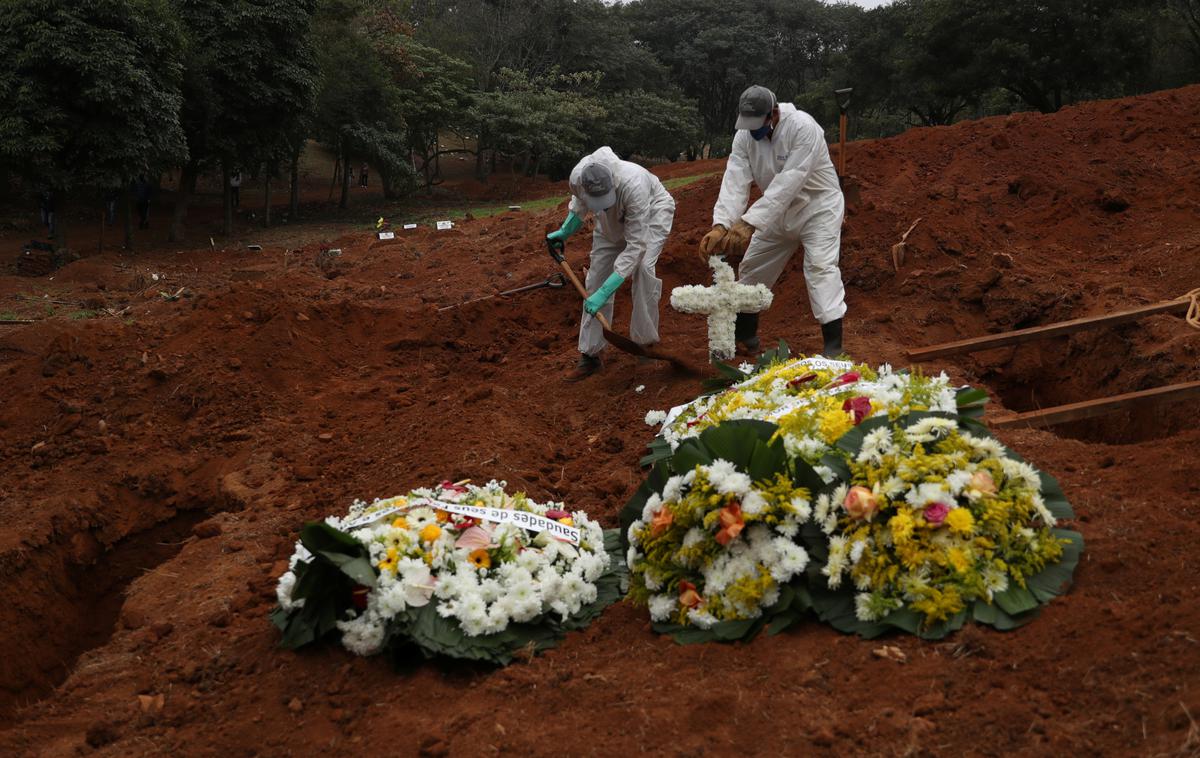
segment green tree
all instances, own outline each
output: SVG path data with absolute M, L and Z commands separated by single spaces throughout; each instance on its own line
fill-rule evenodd
M 765 83 L 771 70 L 772 31 L 762 18 L 763 2 L 728 2 L 724 0 L 635 0 L 625 9 L 639 42 L 647 47 L 670 69 L 672 79 L 686 96 L 696 101 L 702 119 L 705 142 L 726 145 L 732 132 L 738 96 L 750 83 Z
M 0 10 L 0 101 L 0 163 L 37 188 L 55 192 L 58 206 L 57 241 L 65 245 L 65 225 L 61 210 L 69 198 L 125 187 L 138 175 L 155 176 L 187 155 L 178 120 L 180 105 L 180 66 L 175 56 L 181 34 L 164 0 L 92 0 L 86 3 L 64 3 L 53 0 L 27 0 L 4 3 Z
M 188 199 L 194 191 L 197 175 L 207 168 L 220 170 L 223 188 L 225 234 L 232 233 L 232 204 L 227 178 L 234 169 L 264 166 L 268 175 L 276 172 L 279 162 L 294 159 L 299 141 L 297 126 L 311 109 L 316 88 L 317 66 L 311 29 L 315 0 L 174 0 L 176 12 L 188 31 L 184 48 L 186 101 L 181 120 L 187 136 L 190 157 L 181 174 L 180 195 L 171 232 L 172 239 L 181 237 Z
M 318 52 L 320 80 L 313 112 L 313 135 L 333 151 L 343 169 L 339 208 L 348 208 L 350 195 L 349 171 L 343 170 L 365 159 L 378 169 L 387 191 L 394 194 L 412 181 L 412 172 L 403 116 L 403 99 L 392 72 L 376 45 L 381 35 L 400 33 L 399 21 L 388 9 L 372 3 L 349 0 L 324 0 L 318 14 L 318 35 L 322 42 Z
M 606 114 L 594 127 L 590 147 L 606 144 L 625 158 L 635 155 L 648 159 L 675 160 L 686 152 L 694 156 L 702 138 L 702 122 L 694 102 L 688 101 L 677 95 L 669 97 L 638 90 L 616 92 L 599 100 Z
M 472 102 L 470 70 L 468 64 L 415 40 L 406 33 L 393 32 L 376 38 L 376 48 L 390 70 L 402 118 L 407 152 L 421 161 L 420 172 L 426 189 L 435 183 L 437 161 L 441 154 L 454 151 L 440 149 L 439 144 L 442 133 L 449 130 L 461 130 L 468 125 L 468 113 Z M 390 189 L 385 183 L 385 192 Z
M 591 144 L 589 137 L 591 127 L 607 115 L 594 94 L 596 74 L 579 73 L 531 78 L 522 72 L 504 69 L 499 73 L 500 89 L 478 95 L 473 112 L 475 122 L 487 124 L 488 147 L 508 158 L 521 161 L 522 173 L 537 174 L 544 167 L 551 169 L 551 179 L 561 177 L 563 170 Z
M 1186 43 L 1195 67 L 1194 71 L 1200 74 L 1200 0 L 1168 0 L 1168 5 L 1173 17 L 1179 21 L 1186 34 Z
M 1151 28 L 1144 15 L 1160 3 L 1143 0 L 1010 0 L 1001 4 L 983 0 L 961 0 L 965 13 L 955 27 L 974 44 L 974 65 L 997 86 L 1004 88 L 1041 112 L 1052 112 L 1077 99 L 1125 94 L 1127 81 L 1136 80 L 1149 61 L 1151 53 Z

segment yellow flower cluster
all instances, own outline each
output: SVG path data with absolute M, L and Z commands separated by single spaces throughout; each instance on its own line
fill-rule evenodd
M 877 509 L 869 520 L 840 509 L 831 536 L 830 585 L 836 587 L 845 573 L 860 591 L 859 615 L 862 620 L 876 620 L 891 610 L 907 607 L 921 614 L 926 625 L 950 619 L 976 601 L 991 603 L 995 595 L 1014 585 L 1024 587 L 1026 579 L 1062 557 L 1064 541 L 1053 536 L 1037 491 L 1026 478 L 1005 476 L 1005 467 L 989 448 L 954 430 L 939 440 L 911 443 L 903 430 L 893 429 L 891 446 L 879 463 L 851 462 L 852 483 L 872 491 Z

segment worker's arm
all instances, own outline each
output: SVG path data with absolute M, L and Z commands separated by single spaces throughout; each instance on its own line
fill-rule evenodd
M 582 225 L 582 219 L 575 211 L 569 211 L 567 216 L 559 229 L 546 235 L 547 239 L 565 242 L 566 238 L 575 233 Z
M 722 226 L 727 230 L 741 217 L 747 206 L 753 177 L 750 168 L 747 144 L 751 139 L 748 133 L 740 129 L 734 136 L 731 153 L 728 159 L 719 194 L 713 213 L 713 224 Z

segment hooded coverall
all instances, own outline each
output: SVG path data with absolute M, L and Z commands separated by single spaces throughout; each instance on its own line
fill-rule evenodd
M 636 344 L 649 345 L 659 342 L 659 303 L 662 292 L 662 282 L 655 274 L 656 263 L 671 229 L 675 207 L 674 200 L 656 176 L 636 164 L 622 160 L 608 147 L 602 147 L 580 161 L 572 171 L 569 182 L 572 195 L 568 209 L 582 218 L 589 212 L 580 178 L 584 167 L 593 162 L 603 163 L 612 172 L 617 201 L 609 209 L 595 213 L 596 220 L 589 269 L 585 284 L 588 292 L 595 292 L 614 271 L 631 282 L 632 302 L 630 337 Z M 583 311 L 578 347 L 582 354 L 596 357 L 606 345 L 601 325 L 596 318 Z M 611 323 L 614 297 L 600 311 Z
M 813 315 L 822 325 L 842 318 L 846 311 L 844 288 L 839 268 L 840 234 L 844 211 L 844 202 L 837 175 L 830 158 L 823 131 L 812 117 L 788 103 L 779 103 L 780 117 L 771 137 L 755 141 L 747 130 L 736 131 L 712 222 L 730 228 L 739 218 L 756 228 L 738 270 L 738 282 L 749 285 L 762 283 L 771 289 L 800 244 L 804 246 L 804 274 Z M 764 194 L 746 211 L 752 180 Z

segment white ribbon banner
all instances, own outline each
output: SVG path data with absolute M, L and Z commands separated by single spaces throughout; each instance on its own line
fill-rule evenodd
M 576 546 L 580 543 L 580 530 L 565 525 L 549 518 L 525 511 L 491 508 L 450 503 L 429 499 L 428 504 L 436 508 L 461 515 L 497 523 L 510 523 L 533 532 L 549 532 L 552 536 Z
M 556 538 L 576 546 L 580 543 L 581 531 L 540 515 L 524 511 L 481 507 L 457 504 L 431 499 L 413 500 L 405 507 L 392 506 L 363 515 L 355 519 L 342 522 L 342 529 L 347 530 L 361 528 L 421 504 L 456 514 L 496 523 L 510 523 L 533 532 L 547 531 Z

